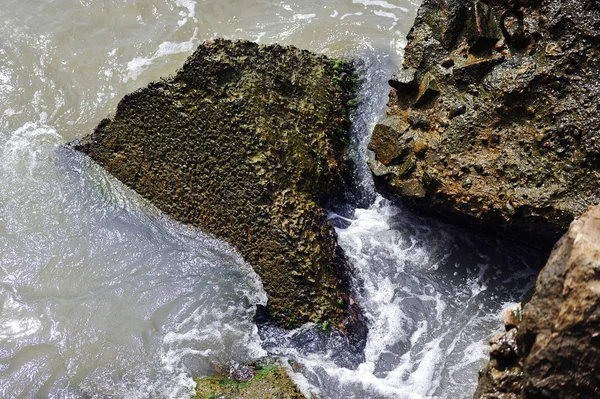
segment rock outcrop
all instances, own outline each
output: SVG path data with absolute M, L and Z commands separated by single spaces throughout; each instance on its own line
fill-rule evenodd
M 236 248 L 261 277 L 269 300 L 269 313 L 273 321 L 284 327 L 294 327 L 309 321 L 325 323 L 344 329 L 357 318 L 357 306 L 350 307 L 348 265 L 336 241 L 336 233 L 328 222 L 324 207 L 329 200 L 343 194 L 352 167 L 347 149 L 351 107 L 356 85 L 351 64 L 291 47 L 262 46 L 246 41 L 219 40 L 203 43 L 172 78 L 163 79 L 124 97 L 120 102 L 113 118 L 103 120 L 92 134 L 72 146 L 84 152 L 118 179 L 178 221 L 196 226 L 226 240 Z
M 379 190 L 405 199 L 417 206 L 466 223 L 497 228 L 501 232 L 539 246 L 550 246 L 566 231 L 571 221 L 600 200 L 600 82 L 600 5 L 597 1 L 549 0 L 466 1 L 452 0 L 424 0 L 409 36 L 403 66 L 390 80 L 391 90 L 387 118 L 375 128 L 369 148 L 376 153 L 370 163 Z
M 517 316 L 504 319 L 516 321 L 506 322 L 507 332 L 493 339 L 489 365 L 482 373 L 475 399 L 533 399 L 542 398 L 587 399 L 600 397 L 600 206 L 595 206 L 573 223 L 568 231 L 555 246 L 547 263 L 538 278 L 534 295 L 521 314 L 518 310 L 510 312 Z

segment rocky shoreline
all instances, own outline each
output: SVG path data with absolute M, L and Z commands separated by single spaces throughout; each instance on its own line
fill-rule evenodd
M 594 2 L 561 0 L 455 1 L 424 0 L 409 35 L 404 64 L 390 80 L 391 91 L 386 118 L 373 129 L 369 160 L 377 189 L 391 199 L 403 201 L 442 218 L 541 248 L 549 248 L 568 228 L 541 273 L 531 302 L 505 313 L 505 332 L 491 340 L 490 362 L 482 373 L 475 399 L 586 398 L 600 397 L 600 340 L 600 208 L 588 208 L 600 202 L 600 6 Z M 201 45 L 178 73 L 122 98 L 114 118 L 103 120 L 92 134 L 72 144 L 174 219 L 200 228 L 232 243 L 262 278 L 269 302 L 265 315 L 269 321 L 289 329 L 311 321 L 324 330 L 332 328 L 347 332 L 357 345 L 365 344 L 366 326 L 350 287 L 351 267 L 338 245 L 335 231 L 326 218 L 325 207 L 348 190 L 353 166 L 348 152 L 350 119 L 356 96 L 356 82 L 352 64 L 292 48 L 218 39 Z M 227 385 L 228 395 L 239 395 L 240 381 Z M 213 395 L 216 380 L 204 380 L 206 395 Z

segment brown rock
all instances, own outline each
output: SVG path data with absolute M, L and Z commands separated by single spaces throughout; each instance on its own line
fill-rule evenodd
M 408 37 L 403 67 L 391 80 L 387 117 L 381 124 L 397 131 L 387 133 L 391 137 L 415 137 L 412 150 L 419 155 L 410 172 L 400 175 L 389 173 L 375 179 L 377 189 L 391 197 L 400 196 L 417 207 L 456 221 L 517 239 L 548 250 L 565 231 L 573 220 L 584 212 L 589 205 L 600 203 L 600 111 L 600 86 L 596 83 L 600 72 L 600 5 L 596 2 L 561 0 L 480 1 L 424 0 Z M 389 167 L 402 165 L 408 155 L 406 143 L 375 139 L 370 146 L 378 159 Z M 462 165 L 477 165 L 478 178 L 467 182 Z M 406 190 L 415 181 L 425 182 L 425 190 Z M 434 185 L 428 171 L 438 170 Z M 417 141 L 430 144 L 424 152 Z
M 476 399 L 491 398 L 498 394 L 513 394 L 515 398 L 524 399 L 550 398 L 587 399 L 600 397 L 600 206 L 595 206 L 575 221 L 554 248 L 546 265 L 538 278 L 533 299 L 523 308 L 523 318 L 519 325 L 491 340 L 490 361 L 480 377 Z
M 517 327 L 522 319 L 522 307 L 520 303 L 519 303 L 505 310 L 502 315 L 504 325 L 507 331 Z
M 535 294 L 530 302 L 524 309 L 524 317 L 519 329 L 519 340 L 524 343 L 524 398 L 532 398 L 541 396 L 577 399 L 600 397 L 600 206 L 591 209 L 572 224 L 568 232 L 556 245 L 547 264 L 538 277 Z

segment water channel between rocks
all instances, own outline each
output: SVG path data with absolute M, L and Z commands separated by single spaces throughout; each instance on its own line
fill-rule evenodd
M 369 132 L 385 111 L 389 75 L 399 64 L 406 35 L 415 17 L 418 1 L 362 0 L 297 2 L 209 0 L 59 0 L 39 2 L 4 0 L 0 15 L 0 398 L 189 398 L 194 376 L 210 374 L 235 362 L 245 362 L 273 352 L 301 365 L 293 377 L 303 390 L 327 398 L 469 398 L 475 390 L 477 371 L 485 364 L 487 339 L 500 327 L 500 309 L 522 297 L 533 286 L 537 253 L 418 217 L 376 195 L 364 163 L 356 175 L 366 206 L 340 215 L 330 212 L 342 245 L 357 272 L 355 285 L 371 329 L 364 353 L 351 351 L 337 335 L 322 335 L 309 326 L 292 332 L 253 325 L 254 306 L 267 301 L 259 278 L 227 244 L 169 220 L 84 157 L 64 149 L 60 145 L 89 133 L 100 120 L 112 113 L 121 97 L 157 78 L 173 73 L 200 42 L 215 36 L 297 46 L 333 56 L 359 58 L 365 80 L 361 106 L 355 118 L 356 159 L 363 160 Z

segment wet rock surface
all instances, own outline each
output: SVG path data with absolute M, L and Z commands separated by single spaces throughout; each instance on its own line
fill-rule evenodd
M 401 197 L 419 207 L 465 223 L 492 229 L 541 247 L 550 247 L 566 230 L 572 220 L 582 214 L 588 206 L 600 202 L 600 116 L 600 6 L 596 1 L 546 0 L 471 1 L 448 1 L 424 0 L 409 36 L 403 66 L 390 80 L 391 90 L 386 119 L 375 128 L 369 148 L 375 153 L 370 163 L 379 190 L 393 197 Z
M 207 377 L 196 380 L 196 398 L 201 399 L 236 399 L 240 398 L 249 399 L 273 398 L 284 399 L 304 399 L 305 397 L 294 384 L 283 366 L 277 358 L 263 358 L 251 364 L 242 366 L 232 369 L 228 375 L 220 377 Z
M 260 275 L 269 299 L 268 313 L 274 322 L 283 327 L 295 327 L 309 321 L 324 323 L 346 329 L 358 320 L 357 306 L 350 307 L 347 262 L 336 242 L 336 233 L 327 220 L 324 206 L 333 198 L 342 195 L 352 167 L 347 151 L 350 104 L 356 87 L 351 64 L 291 47 L 262 46 L 246 41 L 233 42 L 221 39 L 202 44 L 174 76 L 151 84 L 123 98 L 113 118 L 102 121 L 93 133 L 72 146 L 84 152 L 113 175 L 169 215 L 182 222 L 196 226 L 232 243 Z
M 498 334 L 490 340 L 490 360 L 485 369 L 480 372 L 478 387 L 473 399 L 521 399 L 523 376 L 523 360 L 519 354 L 519 347 L 517 339 L 519 329 L 518 326 L 522 319 L 521 305 L 519 304 L 503 312 L 503 320 L 506 331 Z
M 507 332 L 492 340 L 490 354 L 491 360 L 481 375 L 480 382 L 475 398 L 479 399 L 506 398 L 550 398 L 583 399 L 600 397 L 600 205 L 592 208 L 572 224 L 568 231 L 555 246 L 547 263 L 537 280 L 535 292 L 530 302 L 524 307 L 521 321 L 514 327 L 514 317 L 504 317 L 512 327 Z

